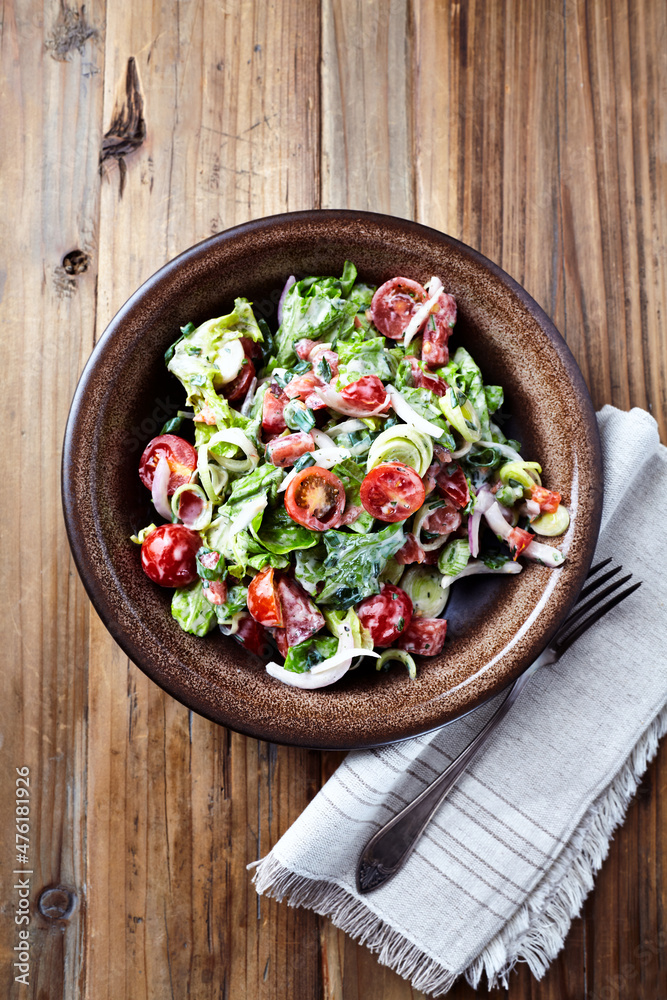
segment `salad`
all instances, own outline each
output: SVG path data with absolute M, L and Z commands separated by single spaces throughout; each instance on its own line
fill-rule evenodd
M 449 342 L 457 317 L 456 303 L 437 276 L 424 284 L 400 275 L 375 288 L 359 280 L 355 266 L 347 261 L 341 277 L 289 277 L 279 302 L 277 332 L 256 316 L 248 299 L 236 298 L 233 312 L 198 325 L 188 323 L 164 356 L 168 368 L 181 382 L 187 395 L 184 408 L 144 450 L 138 471 L 164 524 L 145 527 L 131 538 L 141 546 L 141 566 L 153 583 L 174 589 L 171 612 L 183 630 L 201 637 L 217 627 L 266 660 L 267 673 L 288 685 L 311 689 L 331 685 L 366 659 L 381 669 L 399 660 L 415 678 L 418 658 L 441 654 L 448 625 L 443 615 L 452 584 L 471 574 L 517 574 L 523 569 L 518 556 L 557 568 L 564 554 L 536 537 L 562 535 L 570 520 L 559 494 L 542 486 L 539 463 L 522 458 L 519 444 L 502 433 L 503 388 L 485 384 L 479 368 L 463 345 L 450 356 Z

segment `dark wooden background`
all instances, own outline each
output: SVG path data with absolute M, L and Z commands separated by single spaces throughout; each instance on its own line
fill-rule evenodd
M 322 206 L 377 210 L 415 219 L 456 236 L 491 257 L 526 287 L 557 323 L 582 367 L 596 403 L 649 408 L 666 436 L 667 345 L 667 5 L 661 0 L 273 0 L 195 0 L 119 3 L 89 0 L 84 10 L 56 0 L 5 0 L 1 9 L 2 90 L 1 177 L 3 186 L 0 338 L 6 499 L 2 527 L 3 696 L 0 703 L 2 872 L 13 865 L 14 766 L 32 768 L 32 907 L 44 887 L 62 884 L 77 891 L 77 906 L 68 921 L 48 920 L 33 910 L 31 988 L 12 983 L 14 932 L 11 875 L 2 878 L 2 990 L 11 998 L 111 1000 L 158 998 L 313 1000 L 406 1000 L 422 996 L 323 919 L 257 898 L 244 866 L 270 849 L 336 766 L 337 756 L 270 746 L 225 731 L 189 713 L 154 686 L 121 654 L 90 608 L 69 555 L 59 502 L 59 453 L 70 398 L 95 340 L 130 293 L 169 258 L 210 234 L 264 214 Z M 651 766 L 565 948 L 539 985 L 523 967 L 512 978 L 508 998 L 627 1000 L 666 998 L 667 757 L 664 750 Z M 473 995 L 461 984 L 451 997 Z

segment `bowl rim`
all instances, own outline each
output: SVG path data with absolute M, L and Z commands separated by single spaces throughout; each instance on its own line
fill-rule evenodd
M 175 693 L 128 631 L 117 627 L 113 605 L 107 596 L 104 583 L 99 580 L 83 532 L 77 522 L 77 503 L 74 459 L 77 445 L 75 434 L 98 363 L 102 360 L 113 337 L 148 294 L 187 263 L 191 265 L 220 243 L 250 234 L 264 232 L 278 225 L 306 223 L 325 219 L 344 222 L 365 222 L 404 234 L 410 232 L 448 245 L 488 271 L 515 296 L 548 338 L 576 394 L 580 415 L 585 426 L 593 464 L 600 472 L 602 468 L 600 437 L 593 403 L 582 373 L 568 345 L 549 316 L 525 289 L 497 264 L 470 246 L 432 227 L 396 216 L 351 209 L 312 209 L 267 216 L 246 222 L 212 235 L 181 252 L 150 275 L 116 312 L 95 344 L 79 378 L 65 426 L 61 466 L 61 496 L 67 536 L 77 570 L 91 603 L 107 629 L 129 659 L 163 690 L 189 709 L 211 721 L 247 736 L 280 744 L 320 750 L 370 749 L 400 742 L 436 731 L 469 714 L 504 691 L 524 671 L 519 671 L 461 711 L 434 725 L 387 739 L 357 744 L 335 742 L 314 744 L 300 739 L 281 739 L 274 734 L 267 735 L 257 727 L 223 720 L 187 692 Z M 592 519 L 578 584 L 561 613 L 561 622 L 574 604 L 591 564 L 599 531 L 602 509 L 602 479 L 599 475 L 598 502 L 592 505 Z M 555 632 L 552 628 L 541 648 L 545 648 Z

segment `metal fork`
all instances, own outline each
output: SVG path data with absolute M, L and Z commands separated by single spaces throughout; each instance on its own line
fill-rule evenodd
M 587 579 L 598 578 L 583 588 L 573 610 L 547 647 L 513 684 L 503 702 L 474 739 L 450 765 L 422 792 L 378 831 L 367 843 L 360 857 L 356 872 L 357 889 L 362 894 L 374 890 L 392 878 L 403 865 L 443 800 L 518 698 L 528 681 L 541 666 L 557 662 L 563 653 L 589 628 L 641 586 L 640 580 L 621 592 L 616 592 L 631 579 L 631 573 L 598 590 L 619 573 L 623 567 L 618 566 L 599 576 L 600 571 L 608 566 L 612 559 L 607 559 L 589 570 Z

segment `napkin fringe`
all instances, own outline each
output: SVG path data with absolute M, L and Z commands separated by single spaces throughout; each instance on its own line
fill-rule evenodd
M 465 978 L 473 988 L 477 988 L 485 972 L 489 989 L 508 986 L 509 976 L 518 962 L 525 962 L 537 980 L 542 978 L 550 964 L 562 948 L 571 923 L 579 914 L 584 901 L 594 884 L 594 878 L 608 854 L 610 840 L 616 828 L 623 823 L 627 809 L 649 763 L 657 751 L 660 739 L 667 733 L 667 707 L 653 721 L 637 743 L 628 759 L 609 786 L 589 808 L 568 845 L 554 864 L 548 880 L 556 887 L 540 899 L 539 885 L 535 891 L 537 898 L 532 904 L 524 904 L 464 972 Z
M 637 743 L 629 758 L 608 787 L 589 808 L 567 846 L 553 865 L 547 886 L 535 890 L 533 903 L 523 905 L 463 973 L 469 984 L 476 989 L 485 973 L 489 989 L 508 986 L 509 975 L 519 962 L 526 962 L 536 979 L 541 979 L 563 945 L 573 919 L 578 916 L 585 898 L 593 887 L 594 877 L 608 854 L 609 842 L 615 829 L 623 822 L 628 806 L 647 767 L 657 750 L 660 738 L 667 732 L 667 711 L 666 707 L 654 720 Z M 450 990 L 460 973 L 448 970 L 369 910 L 365 902 L 353 896 L 341 886 L 292 871 L 271 853 L 263 859 L 248 866 L 256 868 L 253 880 L 257 892 L 296 907 L 302 906 L 330 919 L 333 924 L 378 955 L 378 960 L 409 980 L 415 989 L 434 996 L 441 996 Z
M 356 899 L 343 888 L 333 883 L 298 874 L 286 867 L 271 853 L 257 864 L 253 880 L 257 893 L 282 901 L 286 900 L 289 906 L 296 907 L 302 906 L 330 919 L 334 925 L 378 955 L 378 961 L 412 982 L 415 988 L 427 993 L 442 995 L 451 989 L 459 974 L 449 971 L 408 940 L 403 933 L 391 927 L 369 910 L 362 900 Z

